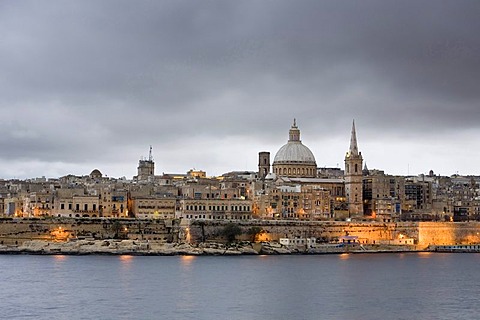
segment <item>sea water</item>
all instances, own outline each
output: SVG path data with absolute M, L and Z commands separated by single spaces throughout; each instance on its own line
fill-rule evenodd
M 357 254 L 297 256 L 115 256 L 68 256 L 0 255 L 0 319 L 7 319 L 480 319 L 480 254 L 444 253 L 406 253 L 402 254 Z

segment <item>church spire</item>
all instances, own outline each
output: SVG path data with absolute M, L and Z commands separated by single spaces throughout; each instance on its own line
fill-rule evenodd
M 355 121 L 353 120 L 351 136 L 349 154 L 352 155 L 357 155 L 359 154 L 358 149 L 356 134 L 355 125 Z

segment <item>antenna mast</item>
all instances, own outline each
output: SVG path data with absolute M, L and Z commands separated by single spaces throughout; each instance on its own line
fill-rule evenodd
M 152 150 L 152 146 L 150 145 L 149 155 L 149 159 L 148 159 L 151 163 L 153 161 Z

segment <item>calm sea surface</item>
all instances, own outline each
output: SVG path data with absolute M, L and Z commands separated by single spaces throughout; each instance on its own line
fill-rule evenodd
M 48 256 L 0 255 L 0 319 L 7 319 L 480 319 L 480 254 L 379 254 L 296 256 L 189 257 L 91 256 Z

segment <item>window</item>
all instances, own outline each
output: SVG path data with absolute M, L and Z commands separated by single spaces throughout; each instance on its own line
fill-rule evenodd
M 62 202 L 60 206 L 61 210 L 65 209 L 65 204 L 63 203 Z

